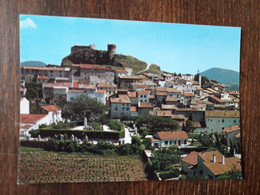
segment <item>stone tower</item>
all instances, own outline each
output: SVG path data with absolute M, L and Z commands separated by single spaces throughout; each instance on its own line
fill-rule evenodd
M 114 44 L 108 44 L 108 51 L 109 59 L 111 60 L 114 54 L 116 54 L 116 45 Z

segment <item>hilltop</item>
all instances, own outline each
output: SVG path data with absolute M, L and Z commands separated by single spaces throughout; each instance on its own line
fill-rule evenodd
M 33 66 L 44 67 L 48 64 L 43 63 L 45 62 L 37 61 L 23 61 L 25 62 L 21 62 L 20 65 L 21 66 Z
M 108 44 L 108 51 L 100 50 L 96 50 L 96 46 L 93 44 L 94 45 L 84 46 L 73 46 L 71 49 L 71 54 L 63 58 L 61 66 L 70 66 L 73 64 L 81 64 L 79 63 L 87 64 L 91 64 L 108 65 L 112 68 L 130 68 L 132 69 L 134 74 L 140 71 L 145 70 L 148 65 L 147 63 L 132 56 L 124 55 L 120 54 L 116 54 L 116 46 L 112 44 Z M 161 72 L 160 67 L 156 65 L 151 65 L 148 70 L 144 71 L 147 72 L 156 73 L 160 74 Z
M 239 84 L 239 72 L 232 70 L 220 68 L 213 67 L 215 68 L 211 68 L 203 72 L 201 72 L 201 75 L 204 76 L 208 77 L 211 80 L 216 80 L 220 82 L 220 83 L 227 84 Z

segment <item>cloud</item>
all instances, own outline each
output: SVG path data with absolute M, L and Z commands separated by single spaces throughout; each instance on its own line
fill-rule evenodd
M 32 21 L 29 17 L 24 20 L 20 21 L 20 28 L 37 28 L 37 26 L 34 22 L 33 19 Z

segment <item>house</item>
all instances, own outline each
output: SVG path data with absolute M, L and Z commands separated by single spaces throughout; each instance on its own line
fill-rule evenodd
M 30 103 L 27 98 L 23 97 L 21 97 L 20 100 L 20 114 L 29 114 L 30 112 Z
M 41 80 L 45 82 L 47 79 L 48 76 L 48 79 L 54 79 L 58 77 L 64 77 L 69 78 L 71 75 L 71 68 L 65 67 L 55 66 L 37 67 L 29 66 L 24 66 L 22 67 L 21 68 L 21 73 L 26 82 L 31 82 L 38 77 L 39 77 L 39 80 L 36 82 L 38 82 Z M 40 76 L 44 76 L 43 78 Z
M 205 120 L 207 128 L 210 133 L 214 133 L 216 132 L 221 133 L 223 128 L 235 125 L 240 125 L 240 115 L 239 111 L 221 110 L 216 110 L 212 111 L 205 111 Z
M 138 103 L 137 92 L 135 91 L 127 91 L 128 97 L 130 98 L 131 104 L 132 105 L 138 105 Z
M 197 172 L 199 174 L 204 176 L 202 177 L 205 177 L 211 179 L 215 179 L 219 176 L 226 173 L 234 168 L 240 171 L 241 171 L 241 160 L 236 157 L 226 157 L 218 151 L 217 150 L 215 151 L 204 152 L 198 153 L 198 157 Z
M 236 152 L 240 152 L 241 145 L 240 142 L 240 126 L 238 125 L 232 125 L 234 126 L 224 127 L 222 131 L 224 134 L 227 141 L 227 145 L 230 147 L 233 146 Z
M 113 84 L 115 79 L 115 72 L 112 68 L 106 67 L 100 65 L 86 64 L 81 64 L 79 65 L 80 73 L 80 81 L 86 82 L 86 84 L 95 85 L 100 82 L 104 82 L 109 84 Z
M 41 83 L 48 82 L 49 78 L 48 76 L 38 76 L 36 79 L 37 84 L 38 83 Z
M 194 176 L 198 174 L 197 172 L 196 174 L 196 167 L 198 163 L 198 152 L 194 151 L 193 151 L 185 157 L 181 159 L 182 169 L 183 172 L 188 176 Z
M 148 102 L 138 102 L 138 114 L 140 115 L 144 115 L 149 114 L 149 113 L 153 108 L 153 107 L 152 103 Z
M 137 83 L 140 79 L 141 81 L 141 77 L 137 76 L 119 76 L 119 85 L 118 83 L 119 88 L 127 89 L 130 90 L 133 83 Z
M 129 96 L 125 94 L 118 94 L 118 97 L 111 96 L 109 99 L 110 105 L 110 118 L 112 119 L 116 118 L 120 118 L 125 115 L 126 116 L 130 116 L 130 112 L 131 102 Z
M 226 157 L 218 151 L 216 150 L 217 151 L 201 152 L 196 152 L 194 151 L 192 152 L 181 160 L 182 162 L 182 171 L 186 173 L 187 176 L 192 176 L 201 175 L 205 178 L 215 179 L 219 176 L 226 173 L 234 168 L 241 171 L 241 167 L 239 158 L 233 157 Z
M 162 132 L 157 132 L 151 140 L 152 142 L 152 146 L 159 147 L 168 147 L 173 145 L 176 146 L 182 147 L 187 145 L 188 141 L 188 136 L 186 132 L 184 131 L 160 131 Z
M 57 107 L 59 106 L 53 105 L 43 105 L 45 106 L 40 106 L 41 112 L 41 114 L 48 114 L 50 111 L 52 115 L 52 123 L 56 123 L 60 121 L 63 121 L 62 116 L 61 108 Z
M 137 91 L 137 94 L 138 102 L 149 102 L 149 97 L 150 91 L 146 90 L 141 90 Z
M 117 86 L 113 84 L 103 83 L 105 82 L 99 82 L 97 85 L 97 89 L 100 90 L 105 90 L 106 92 L 106 96 L 107 98 L 111 96 L 112 95 L 114 95 L 117 91 Z
M 49 125 L 53 123 L 54 123 L 53 116 L 53 112 L 48 112 L 48 114 L 20 114 L 20 137 L 21 139 L 25 138 L 29 136 L 29 131 L 31 130 L 38 129 L 40 125 L 44 124 Z

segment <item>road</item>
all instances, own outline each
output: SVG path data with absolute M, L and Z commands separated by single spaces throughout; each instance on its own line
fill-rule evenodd
M 142 70 L 138 72 L 137 73 L 137 74 L 143 72 L 147 71 L 150 67 L 151 65 L 152 64 L 148 64 L 146 68 L 147 69 Z

